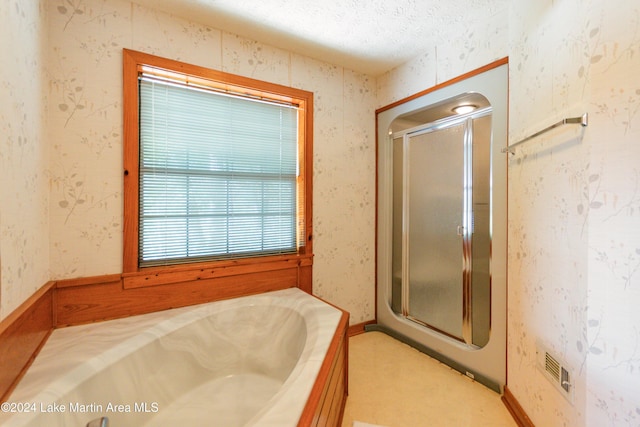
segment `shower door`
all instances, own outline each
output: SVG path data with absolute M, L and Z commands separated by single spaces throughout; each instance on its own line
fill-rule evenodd
M 490 285 L 488 263 L 488 238 L 489 228 L 481 205 L 489 198 L 482 195 L 490 189 L 488 183 L 481 182 L 486 173 L 488 154 L 488 143 L 482 129 L 490 128 L 490 113 L 453 119 L 410 129 L 394 136 L 394 233 L 393 268 L 396 287 L 396 310 L 408 319 L 438 331 L 469 345 L 481 346 L 487 343 L 489 331 L 488 321 Z M 474 231 L 474 219 L 478 221 L 479 229 Z M 474 132 L 480 134 L 474 139 Z

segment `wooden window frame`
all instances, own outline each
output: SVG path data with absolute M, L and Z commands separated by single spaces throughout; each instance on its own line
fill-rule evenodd
M 232 275 L 279 269 L 278 266 L 295 264 L 309 267 L 313 255 L 312 240 L 312 181 L 313 141 L 313 93 L 298 89 L 231 74 L 127 49 L 123 49 L 123 61 L 124 165 L 123 275 L 153 277 L 160 272 L 202 271 L 206 269 L 225 269 L 228 275 Z M 155 70 L 161 75 L 180 76 L 188 81 L 193 81 L 199 84 L 205 83 L 211 87 L 255 97 L 288 102 L 298 105 L 299 111 L 299 137 L 302 142 L 299 146 L 299 189 L 304 189 L 304 229 L 301 233 L 305 243 L 299 247 L 298 254 L 291 254 L 188 263 L 169 266 L 138 267 L 139 223 L 139 102 L 138 79 L 141 69 L 146 72 Z M 149 285 L 167 283 L 159 278 L 158 283 L 148 283 Z

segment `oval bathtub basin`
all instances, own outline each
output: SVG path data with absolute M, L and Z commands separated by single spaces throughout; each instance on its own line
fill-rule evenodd
M 296 426 L 310 393 L 341 316 L 340 311 L 296 288 L 103 322 L 55 330 L 8 401 L 23 413 L 0 413 L 0 426 L 84 426 L 93 419 L 107 416 L 111 427 L 132 426 L 225 426 Z

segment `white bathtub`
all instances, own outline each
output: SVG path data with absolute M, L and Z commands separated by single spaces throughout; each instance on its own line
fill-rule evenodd
M 140 426 L 268 426 L 281 427 L 297 425 L 342 315 L 340 311 L 297 289 L 278 291 L 98 323 L 55 330 L 0 413 L 0 426 L 64 426 L 83 427 L 91 420 L 105 416 L 109 418 L 110 427 Z

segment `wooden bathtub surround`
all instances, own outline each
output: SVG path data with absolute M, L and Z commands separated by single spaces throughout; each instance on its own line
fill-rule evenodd
M 341 309 L 343 313 L 331 343 L 320 370 L 304 411 L 299 422 L 298 427 L 341 427 L 348 391 L 348 334 L 349 314 Z
M 113 319 L 202 303 L 288 288 L 295 287 L 297 272 L 293 270 L 278 270 L 270 274 L 267 278 L 257 273 L 244 275 L 240 278 L 235 276 L 175 283 L 163 286 L 125 289 L 122 281 L 81 287 L 66 287 L 57 289 L 56 325 L 60 327 Z M 251 286 L 244 285 L 250 281 Z
M 48 282 L 0 323 L 0 402 L 6 401 L 13 390 L 33 361 L 41 348 L 54 328 L 53 313 L 55 286 L 54 282 Z
M 61 280 L 48 282 L 5 319 L 0 322 L 0 401 L 6 401 L 24 373 L 28 368 L 53 329 L 63 327 L 119 318 L 185 306 L 296 287 L 312 294 L 312 255 L 282 255 L 284 256 L 265 257 L 260 260 L 242 260 L 148 269 L 138 272 Z
M 73 325 L 134 315 L 248 295 L 293 287 L 298 287 L 311 294 L 311 278 L 312 256 L 277 256 L 258 262 L 251 260 L 242 262 L 236 261 L 148 269 L 138 272 L 96 277 L 94 281 L 82 280 L 59 281 L 57 286 L 56 327 Z

